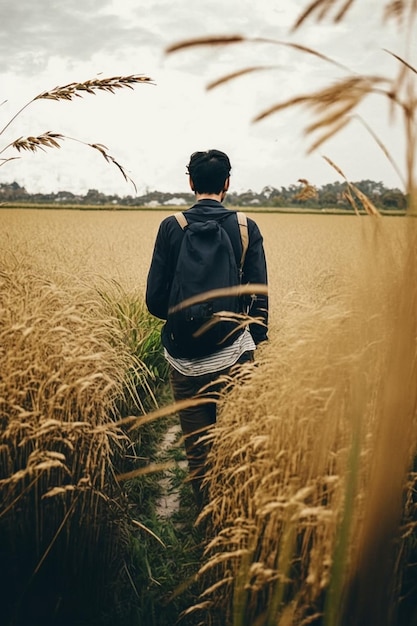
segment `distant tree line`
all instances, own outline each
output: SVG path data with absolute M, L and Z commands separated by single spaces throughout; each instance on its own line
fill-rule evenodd
M 52 193 L 29 193 L 15 181 L 11 183 L 0 183 L 0 203 L 20 203 L 51 204 L 55 206 L 78 205 L 129 206 L 161 207 L 172 205 L 179 206 L 190 206 L 194 201 L 194 195 L 190 193 L 177 193 L 154 191 L 147 191 L 143 195 L 130 196 L 107 195 L 95 189 L 90 189 L 85 195 L 80 195 L 67 191 L 60 191 Z M 321 208 L 333 208 L 348 209 L 352 208 L 346 196 L 346 183 L 336 182 L 326 184 L 319 188 L 311 185 L 305 181 L 285 187 L 266 186 L 259 193 L 250 189 L 242 193 L 230 192 L 227 196 L 227 205 L 232 206 L 243 206 L 279 208 L 287 207 L 312 209 Z M 397 188 L 391 189 L 384 186 L 382 182 L 376 182 L 369 180 L 363 180 L 353 184 L 379 209 L 403 211 L 407 205 L 407 199 L 404 193 Z

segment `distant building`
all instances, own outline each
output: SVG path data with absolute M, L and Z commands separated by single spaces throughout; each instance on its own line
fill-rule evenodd
M 166 206 L 170 205 L 175 206 L 180 206 L 187 205 L 187 203 L 185 199 L 180 197 L 174 197 L 162 203 Z

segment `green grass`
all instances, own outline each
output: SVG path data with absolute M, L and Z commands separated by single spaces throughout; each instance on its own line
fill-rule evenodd
M 168 374 L 168 366 L 163 354 L 160 341 L 160 333 L 162 322 L 148 313 L 141 294 L 135 292 L 131 293 L 124 290 L 120 284 L 113 280 L 105 283 L 103 287 L 97 288 L 98 293 L 103 302 L 108 315 L 115 325 L 120 334 L 122 343 L 132 357 L 132 364 L 126 372 L 125 388 L 126 390 L 125 405 L 121 410 L 125 415 L 135 411 L 146 412 L 158 406 L 157 396 L 160 397 L 166 385 Z
M 132 510 L 132 518 L 138 520 L 143 527 L 135 530 L 131 535 L 129 549 L 129 560 L 126 565 L 131 581 L 131 588 L 128 602 L 119 602 L 116 612 L 109 616 L 108 625 L 122 624 L 126 626 L 171 626 L 178 621 L 183 611 L 196 602 L 199 591 L 195 576 L 199 568 L 204 542 L 204 529 L 194 526 L 197 514 L 191 489 L 187 481 L 187 470 L 179 466 L 180 462 L 185 460 L 183 446 L 179 444 L 166 451 L 162 457 L 158 455 L 158 446 L 152 446 L 151 460 L 172 461 L 174 465 L 168 472 L 170 483 L 170 490 L 179 491 L 179 508 L 169 517 L 158 516 L 156 505 L 158 498 L 161 494 L 160 482 L 162 474 L 157 472 L 131 480 L 127 486 Z M 175 418 L 164 420 L 160 425 L 160 436 L 172 424 Z M 185 626 L 192 626 L 197 623 L 192 615 L 180 621 Z

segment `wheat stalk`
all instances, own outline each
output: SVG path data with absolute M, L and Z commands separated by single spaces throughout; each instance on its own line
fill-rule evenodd
M 344 195 L 344 196 L 354 209 L 357 214 L 359 213 L 353 194 L 355 194 L 361 202 L 366 212 L 370 215 L 376 216 L 380 216 L 380 212 L 378 210 L 368 197 L 356 186 L 348 180 L 344 173 L 331 159 L 326 156 L 322 156 L 331 167 L 332 167 L 343 177 L 346 182 L 348 188 Z
M 239 285 L 232 287 L 221 288 L 208 291 L 186 299 L 169 309 L 169 313 L 172 314 L 177 312 L 187 307 L 216 298 L 230 296 L 237 296 L 258 294 L 261 295 L 268 295 L 268 285 L 252 283 L 253 284 Z
M 40 93 L 22 107 L 8 122 L 0 131 L 1 136 L 6 130 L 27 107 L 37 100 L 52 100 L 59 101 L 63 100 L 70 101 L 77 97 L 82 97 L 85 93 L 94 95 L 100 91 L 114 94 L 116 90 L 127 88 L 132 89 L 135 84 L 154 84 L 153 80 L 148 76 L 137 74 L 132 75 L 93 79 L 82 82 L 75 82 L 62 86 L 58 86 L 50 90 Z M 108 163 L 114 164 L 119 170 L 127 182 L 131 182 L 136 192 L 136 185 L 125 169 L 108 151 L 107 147 L 100 143 L 89 143 L 58 133 L 49 131 L 37 136 L 21 137 L 8 144 L 0 151 L 0 155 L 10 148 L 15 148 L 18 152 L 28 151 L 33 153 L 46 148 L 60 148 L 60 141 L 67 139 L 84 144 L 98 151 Z M 0 166 L 5 164 L 16 157 L 0 158 Z
M 274 39 L 259 37 L 252 38 L 239 35 L 231 36 L 218 36 L 202 37 L 184 40 L 176 43 L 166 48 L 165 52 L 168 54 L 180 51 L 189 47 L 212 46 L 221 46 L 242 43 L 265 43 L 273 45 L 283 46 L 318 58 L 335 66 L 346 71 L 348 68 L 342 64 L 314 49 L 298 43 L 290 42 Z M 244 69 L 216 81 L 209 86 L 212 88 L 247 72 L 246 67 Z M 266 69 L 263 65 L 260 68 L 248 68 L 248 71 L 256 71 Z
M 35 152 L 39 150 L 44 150 L 45 147 L 49 147 L 60 148 L 58 141 L 65 139 L 64 135 L 48 131 L 36 137 L 30 136 L 25 138 L 21 137 L 17 139 L 3 149 L 0 153 L 4 151 L 10 146 L 16 149 L 18 152 L 25 151 Z
M 10 161 L 15 160 L 16 160 L 21 157 L 10 157 L 8 158 L 0 158 L 0 167 Z
M 154 84 L 152 78 L 141 75 L 131 75 L 129 76 L 123 76 L 108 78 L 94 79 L 79 83 L 72 83 L 62 86 L 58 86 L 48 91 L 43 92 L 34 97 L 22 107 L 17 112 L 0 131 L 1 136 L 4 132 L 23 111 L 35 101 L 41 99 L 64 100 L 72 100 L 74 96 L 82 97 L 83 93 L 95 94 L 96 91 L 102 91 L 114 93 L 116 89 L 127 88 L 133 89 L 132 85 L 141 83 L 148 84 Z
M 100 143 L 88 143 L 81 140 L 58 133 L 48 131 L 38 136 L 21 137 L 7 145 L 4 149 L 0 151 L 0 154 L 10 147 L 14 148 L 19 152 L 24 151 L 28 151 L 33 153 L 39 150 L 43 151 L 47 148 L 61 148 L 59 141 L 68 140 L 77 142 L 92 148 L 100 153 L 107 162 L 115 165 L 119 170 L 127 182 L 131 182 L 136 192 L 137 190 L 136 184 L 127 173 L 125 169 L 113 156 L 109 154 L 107 147 Z M 1 165 L 13 159 L 13 157 L 8 159 L 3 159 Z
M 309 152 L 313 151 L 334 134 L 350 121 L 352 113 L 367 96 L 374 93 L 381 93 L 391 98 L 393 97 L 389 89 L 380 89 L 379 85 L 388 83 L 388 80 L 380 76 L 350 76 L 328 87 L 315 92 L 296 96 L 275 104 L 256 115 L 254 122 L 262 120 L 271 115 L 294 106 L 304 106 L 313 110 L 317 117 L 316 121 L 305 128 L 306 135 L 325 128 L 323 135 L 309 148 Z
M 135 183 L 131 177 L 127 174 L 125 168 L 111 155 L 107 152 L 107 148 L 103 144 L 95 143 L 89 143 L 85 144 L 96 150 L 100 153 L 107 162 L 115 165 L 119 170 L 123 176 L 126 182 L 130 182 L 133 186 L 137 193 L 137 188 Z
M 353 5 L 355 0 L 315 0 L 309 3 L 305 10 L 298 17 L 293 27 L 293 31 L 297 29 L 311 17 L 315 17 L 317 21 L 321 21 L 329 17 L 333 9 L 337 10 L 333 18 L 334 23 L 341 22 Z M 406 21 L 407 17 L 413 17 L 417 10 L 417 6 L 415 0 L 388 0 L 383 4 L 381 3 L 384 20 L 395 19 L 400 23 Z
M 296 21 L 293 27 L 293 31 L 303 24 L 307 19 L 307 18 L 316 14 L 316 16 L 319 21 L 325 18 L 333 8 L 337 0 L 315 0 L 303 11 Z M 341 7 L 339 9 L 333 19 L 334 22 L 338 22 L 342 20 L 355 1 L 353 0 L 340 0 Z
M 313 198 L 317 198 L 318 195 L 317 188 L 313 185 L 306 179 L 298 179 L 302 186 L 302 189 L 296 194 L 295 198 L 300 201 L 305 201 Z
M 71 100 L 75 97 L 81 97 L 86 93 L 94 95 L 98 91 L 103 91 L 114 94 L 116 90 L 126 88 L 133 89 L 133 85 L 140 84 L 154 84 L 150 77 L 142 75 L 131 75 L 129 76 L 120 76 L 108 78 L 100 78 L 88 80 L 80 83 L 75 82 L 62 86 L 58 86 L 48 91 L 43 92 L 35 97 L 33 100 L 45 99 L 56 100 Z

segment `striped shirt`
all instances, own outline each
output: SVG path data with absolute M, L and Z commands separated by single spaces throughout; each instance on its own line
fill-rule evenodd
M 244 332 L 238 337 L 234 343 L 211 354 L 206 356 L 192 359 L 180 358 L 175 358 L 170 355 L 166 349 L 164 349 L 165 358 L 173 368 L 185 376 L 198 376 L 217 372 L 230 367 L 235 364 L 244 352 L 256 350 L 256 346 L 248 328 L 246 328 Z

